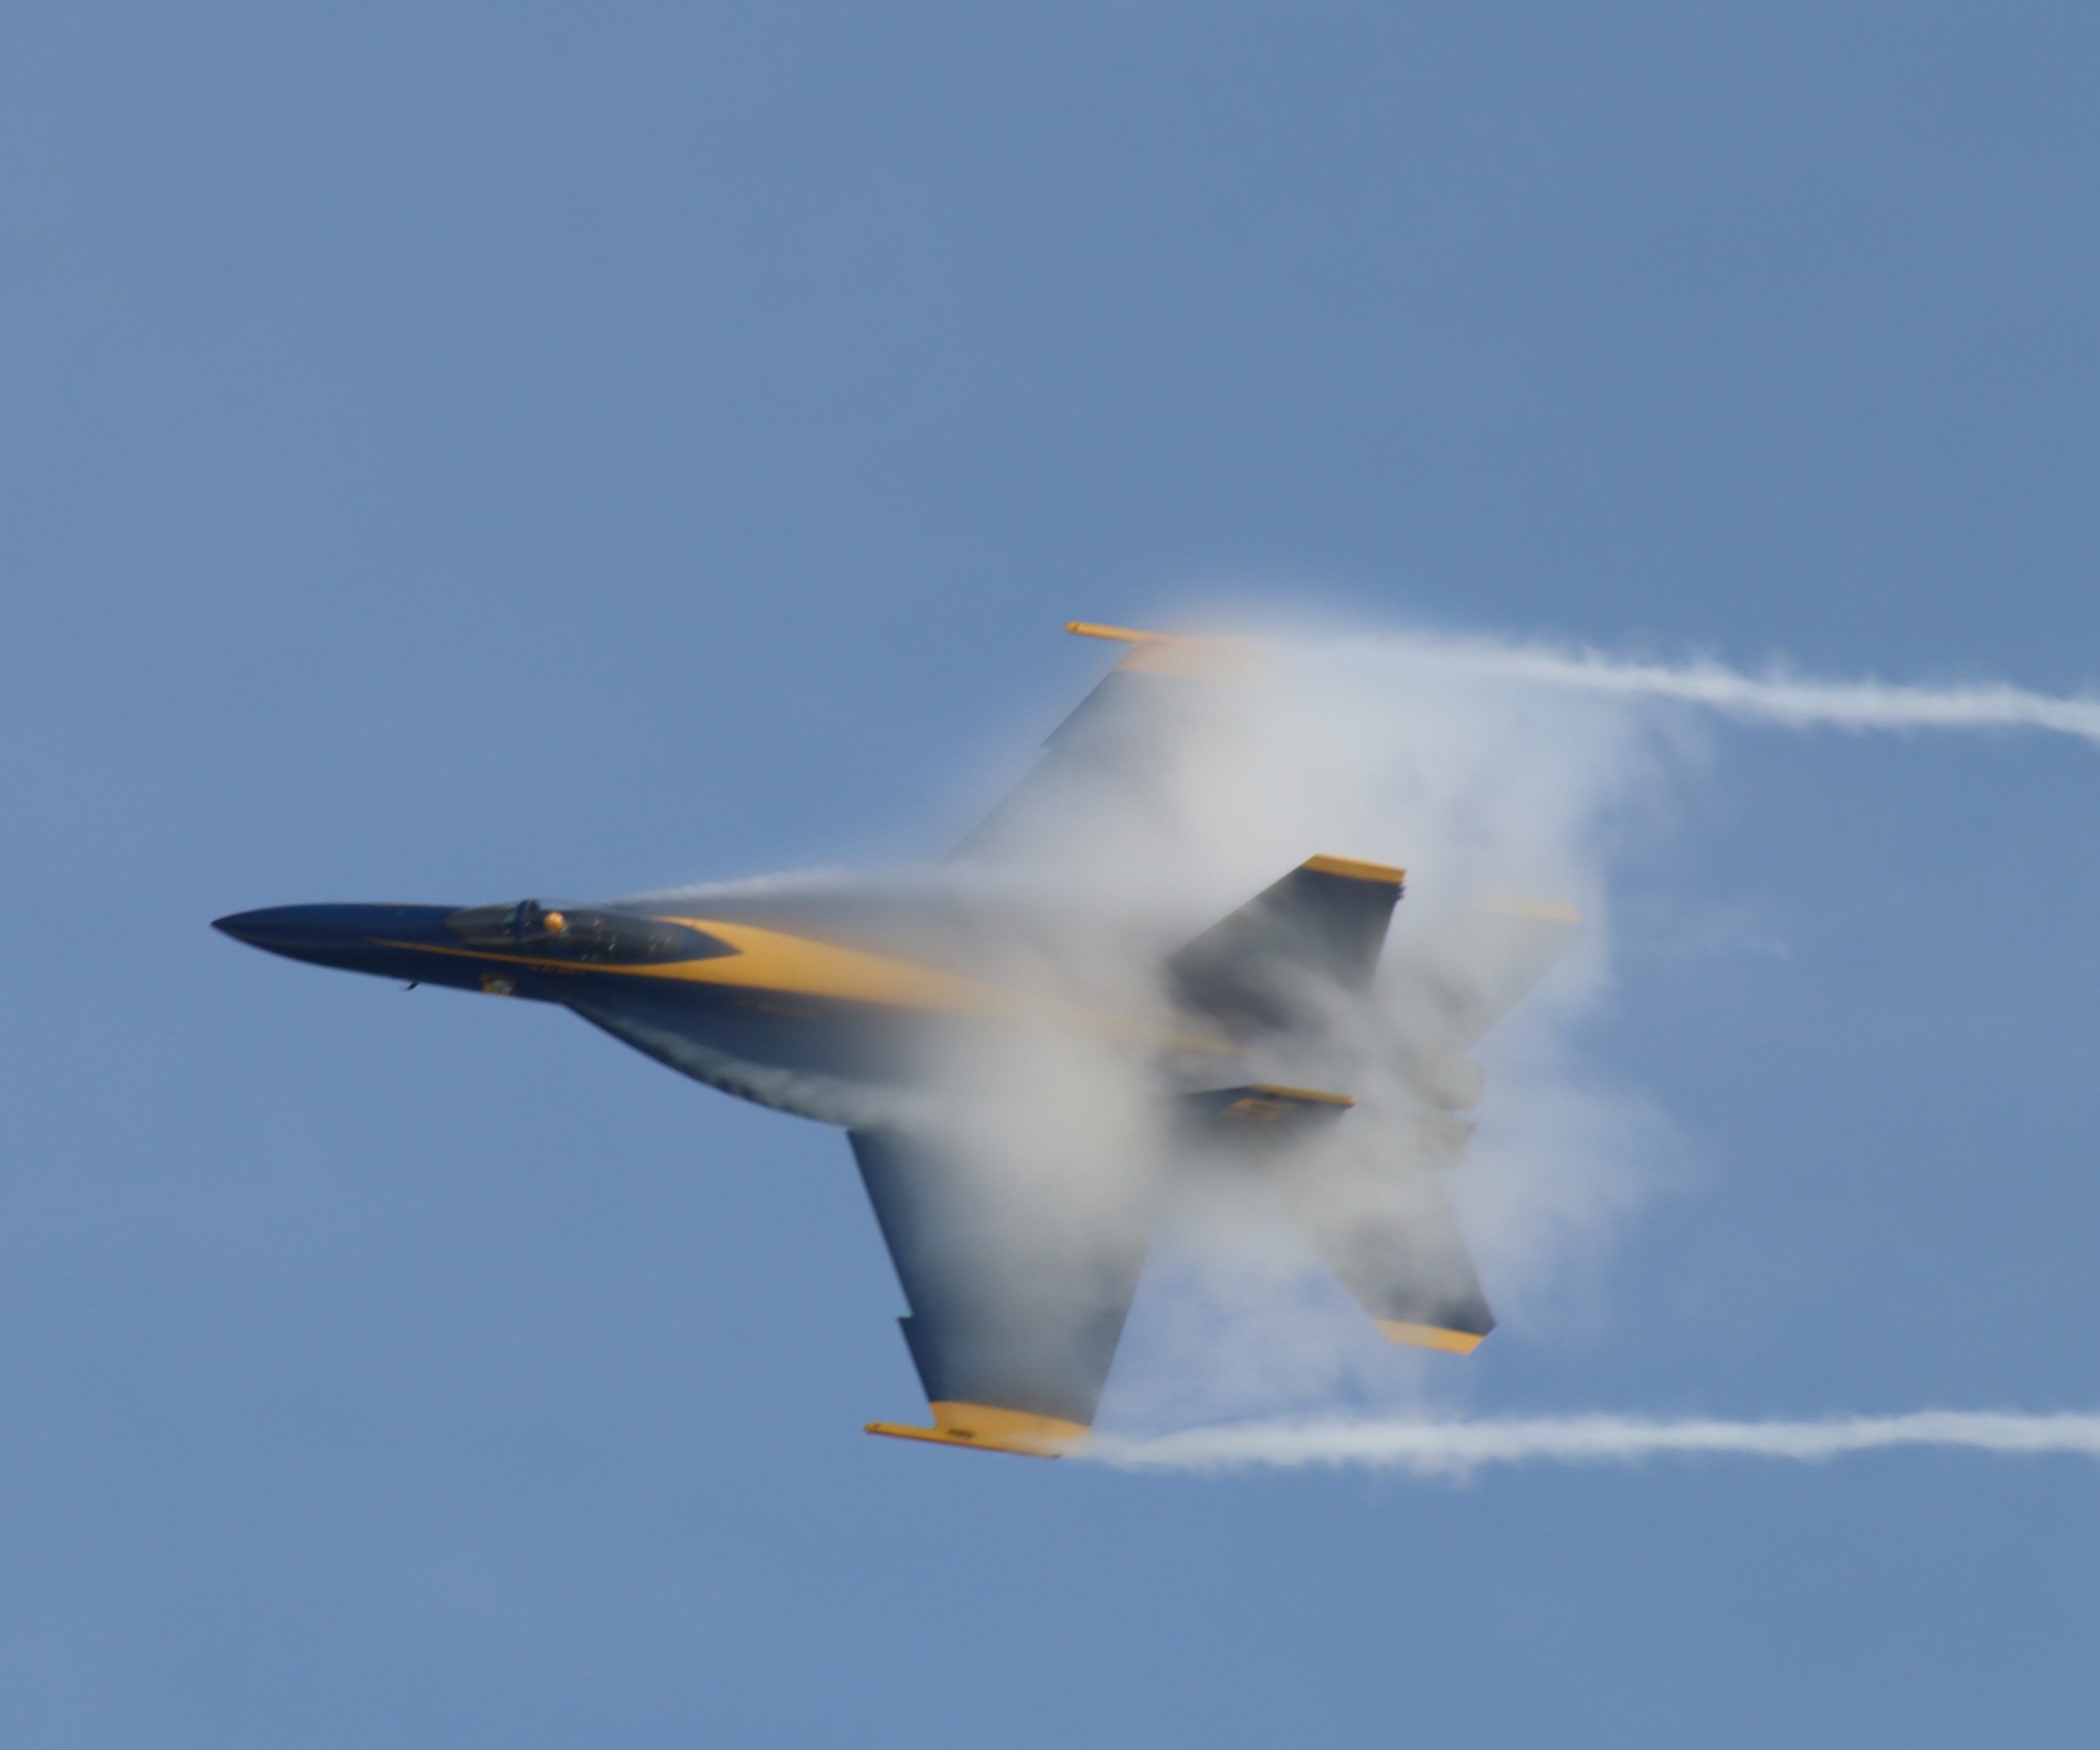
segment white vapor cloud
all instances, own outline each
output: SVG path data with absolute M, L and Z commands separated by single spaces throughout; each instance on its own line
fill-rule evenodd
M 1270 627 L 1246 669 L 1144 691 L 1132 720 L 1096 720 L 1117 757 L 1068 759 L 1053 782 L 1029 793 L 986 850 L 992 870 L 1021 870 L 1085 898 L 1073 930 L 1048 925 L 1049 961 L 1060 977 L 1090 979 L 1123 1008 L 1159 1003 L 1158 961 L 1310 857 L 1322 853 L 1404 866 L 1408 886 L 1393 925 L 1396 948 L 1502 895 L 1572 903 L 1585 920 L 1574 953 L 1495 1028 L 1479 1134 L 1448 1185 L 1466 1243 L 1506 1329 L 1591 1328 L 1598 1274 L 1630 1215 L 1679 1172 L 1676 1139 L 1652 1101 L 1581 1056 L 1577 1023 L 1609 991 L 1612 868 L 1667 823 L 1677 779 L 1701 753 L 1694 729 L 1642 701 L 1541 687 L 1452 661 L 1435 642 L 1395 636 L 1308 637 Z M 1141 1345 L 1116 1389 L 1121 1406 L 1210 1417 L 1325 1402 L 1365 1387 L 1359 1311 L 1343 1298 L 1308 1302 L 1297 1284 L 1317 1263 L 1299 1231 L 1303 1213 L 1272 1206 L 1219 1163 L 1194 1159 L 1182 1175 L 1171 1253 L 1184 1239 L 1211 1257 L 1212 1270 L 1167 1276 L 1147 1301 Z M 1299 1060 L 1278 1044 L 1253 1074 L 1358 1097 L 1340 1131 L 1386 1201 L 1403 1203 L 1440 1169 L 1423 1145 L 1422 1059 L 1401 1036 L 1408 994 L 1388 982 L 1366 1016 L 1338 997 L 1335 1035 Z M 1132 1171 L 1121 1136 L 1089 1136 L 1087 1113 L 1121 1113 L 1159 1097 L 1154 1064 L 1126 1050 L 1061 1072 L 1061 1093 L 1076 1111 L 1066 1131 L 1069 1182 Z M 995 1172 L 1017 1124 L 984 1125 L 979 1157 Z M 1256 1315 L 1230 1345 L 1215 1341 L 1219 1308 L 1250 1308 Z M 1040 1066 L 1017 1062 L 998 1081 L 1023 1086 Z M 1492 964 L 1447 971 L 1492 982 Z M 1004 1049 L 991 1038 L 973 1042 L 973 1055 Z
M 1336 1135 L 1354 1163 L 1321 1191 L 1326 1204 L 1285 1209 L 1260 1184 L 1197 1158 L 1179 1178 L 1183 1238 L 1204 1256 L 1152 1294 L 1116 1399 L 1140 1426 L 1212 1424 L 1343 1401 L 1418 1413 L 1420 1392 L 1478 1389 L 1481 1359 L 1454 1380 L 1355 1344 L 1360 1311 L 1303 1291 L 1312 1249 L 1404 1259 L 1384 1229 L 1434 1180 L 1501 1323 L 1495 1342 L 1593 1335 L 1605 1321 L 1605 1268 L 1628 1224 L 1661 1189 L 1686 1179 L 1685 1150 L 1661 1105 L 1584 1053 L 1585 1022 L 1614 993 L 1625 929 L 1612 903 L 1627 870 L 1669 831 L 1682 789 L 1716 769 L 1705 723 L 1731 719 L 1800 731 L 2042 730 L 2100 743 L 2100 698 L 2057 697 L 2009 685 L 1922 686 L 1622 658 L 1583 646 L 1339 627 L 1258 612 L 1215 633 L 1216 667 L 1194 661 L 1196 684 L 1141 683 L 1093 716 L 973 852 L 981 875 L 1021 871 L 1080 902 L 1039 935 L 1043 966 L 1121 1008 L 1159 1006 L 1158 957 L 1316 852 L 1399 865 L 1408 873 L 1383 978 L 1368 1012 L 1338 1002 L 1333 1033 L 1303 1058 L 1262 1065 L 1265 1078 L 1358 1097 Z M 1362 1463 L 1439 1474 L 1524 1459 L 1596 1460 L 1705 1450 L 1812 1458 L 1869 1445 L 2092 1439 L 2093 1420 L 1933 1415 L 1828 1423 L 1565 1420 L 1236 1425 L 1102 1447 L 1100 1455 L 1131 1464 Z M 1583 917 L 1579 945 L 1479 1044 L 1487 1082 L 1463 1162 L 1433 1143 L 1422 1102 L 1440 1067 L 1408 1027 L 1420 944 L 1506 898 L 1571 903 Z M 1156 1069 L 1142 1053 L 1109 1051 L 1047 1065 L 1040 1039 L 989 1036 L 971 1041 L 956 1081 L 982 1090 L 970 1150 L 985 1173 L 1026 1180 L 1016 1136 L 1054 1137 L 1059 1181 L 1104 1208 L 1119 1207 L 1137 1145 L 1130 1117 L 1157 1097 Z M 1491 953 L 1444 967 L 1445 994 L 1499 984 Z
M 1420 1477 L 1463 1478 L 1486 1467 L 1537 1464 L 1632 1464 L 1660 1457 L 1735 1456 L 1816 1463 L 1860 1452 L 1905 1446 L 2023 1455 L 2062 1455 L 2100 1460 L 2100 1414 L 1928 1410 L 1899 1414 L 1806 1420 L 1661 1419 L 1605 1414 L 1532 1419 L 1302 1421 L 1203 1428 L 1138 1440 L 1098 1437 L 1075 1455 L 1129 1469 L 1193 1472 L 1325 1466 L 1399 1472 Z
M 1502 1346 L 1543 1336 L 1580 1341 L 1604 1323 L 1605 1266 L 1632 1220 L 1661 1190 L 1687 1180 L 1687 1149 L 1660 1104 L 1585 1049 L 1588 1019 L 1613 998 L 1629 930 L 1654 927 L 1614 911 L 1627 874 L 1669 829 L 1682 792 L 1716 770 L 1707 720 L 1721 717 L 1801 730 L 2043 730 L 2100 744 L 2100 698 L 2057 697 L 2005 684 L 1926 687 L 1625 660 L 1586 648 L 1417 633 L 1371 633 L 1262 616 L 1139 661 L 1061 733 L 1044 761 L 945 868 L 900 890 L 901 910 L 861 906 L 866 941 L 1032 994 L 1015 1013 L 927 1039 L 920 1088 L 941 1108 L 940 1140 L 979 1186 L 987 1256 L 1001 1225 L 1033 1230 L 1083 1284 L 1156 1227 L 1166 1236 L 1114 1393 L 1116 1425 L 1186 1432 L 1098 1439 L 1089 1456 L 1135 1469 L 1348 1464 L 1454 1477 L 1494 1464 L 1623 1462 L 1705 1452 L 1813 1460 L 1892 1445 L 2100 1455 L 2100 1416 L 1948 1412 L 1816 1421 L 1666 1420 L 1614 1415 L 1470 1420 L 1425 1410 L 1431 1396 L 1480 1390 Z M 1131 1032 L 1068 1026 L 1080 1012 L 1177 1025 L 1164 957 L 1319 854 L 1402 866 L 1407 884 L 1376 988 L 1321 991 L 1316 1023 L 1185 1066 Z M 1166 1122 L 1163 1094 L 1251 1080 L 1354 1096 L 1326 1158 L 1252 1166 Z M 1456 1369 L 1367 1339 L 1377 1305 L 1438 1277 L 1455 1295 L 1476 1275 L 1499 1323 L 1489 1348 Z M 1582 916 L 1573 945 L 1536 979 L 1511 983 L 1509 930 L 1478 927 L 1489 913 L 1561 918 Z M 838 878 L 819 875 L 738 891 L 783 911 L 824 899 Z M 1245 1422 L 1347 1401 L 1373 1420 Z

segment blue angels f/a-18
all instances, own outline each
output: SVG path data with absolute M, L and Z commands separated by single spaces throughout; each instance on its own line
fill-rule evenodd
M 1158 1209 L 1138 1173 L 1105 1199 L 1097 1175 L 1080 1191 L 1056 1173 L 1002 1173 L 926 1113 L 942 1087 L 926 1069 L 946 1044 L 1045 1026 L 1087 1034 L 1138 1065 L 1185 1155 L 1230 1160 L 1272 1175 L 1335 1274 L 1393 1341 L 1466 1355 L 1493 1328 L 1491 1311 L 1436 1181 L 1463 1147 L 1481 1077 L 1464 1053 L 1561 952 L 1573 914 L 1540 904 L 1482 907 L 1383 953 L 1404 871 L 1307 847 L 1314 854 L 1149 968 L 1163 1000 L 1141 1015 L 1021 989 L 1003 977 L 997 908 L 964 907 L 952 886 L 911 891 L 842 880 L 804 889 L 764 884 L 597 905 L 532 900 L 487 905 L 317 904 L 251 910 L 216 921 L 227 935 L 288 957 L 402 980 L 559 1004 L 664 1064 L 723 1091 L 843 1127 L 911 1310 L 899 1323 L 931 1408 L 930 1428 L 870 1423 L 870 1432 L 1043 1456 L 1068 1451 L 1091 1430 Z M 1069 629 L 1129 644 L 1116 669 L 1052 736 L 1036 768 L 973 838 L 982 839 L 1037 795 L 1128 761 L 1160 697 L 1208 679 L 1202 642 L 1075 624 Z M 1357 1168 L 1299 1166 L 1352 1122 L 1349 1065 L 1364 1062 L 1367 1031 L 1388 1061 L 1399 1058 L 1413 1109 L 1406 1159 Z M 1404 996 L 1408 1026 L 1381 1028 L 1369 998 L 1374 976 Z

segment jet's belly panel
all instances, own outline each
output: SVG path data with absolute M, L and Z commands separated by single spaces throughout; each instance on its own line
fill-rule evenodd
M 849 1011 L 854 1005 L 791 1003 L 771 994 L 607 992 L 568 1003 L 581 1017 L 672 1069 L 724 1092 L 823 1122 L 847 1126 L 893 1118 L 911 1083 L 911 1069 L 924 1051 L 924 1035 L 908 1015 Z

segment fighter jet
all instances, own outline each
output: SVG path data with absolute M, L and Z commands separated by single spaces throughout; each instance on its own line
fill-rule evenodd
M 1465 1053 L 1564 950 L 1576 921 L 1567 908 L 1529 902 L 1484 906 L 1381 957 L 1405 876 L 1401 868 L 1322 852 L 1311 856 L 1152 967 L 1157 1003 L 1119 1006 L 1011 973 L 1000 903 L 966 898 L 966 884 L 836 881 L 801 889 L 762 884 L 596 904 L 533 898 L 486 905 L 307 904 L 242 912 L 215 921 L 224 934 L 285 957 L 403 981 L 559 1005 L 670 1068 L 734 1096 L 843 1128 L 910 1309 L 899 1324 L 930 1407 L 930 1426 L 867 1423 L 879 1435 L 1050 1458 L 1071 1451 L 1090 1432 L 1160 1208 L 1156 1174 L 1087 1178 L 1007 1171 L 939 1115 L 946 1085 L 928 1067 L 988 1038 L 1085 1037 L 1142 1066 L 1179 1153 L 1269 1175 L 1339 1277 L 1393 1341 L 1469 1355 L 1495 1324 L 1439 1181 L 1462 1152 L 1481 1078 Z M 1164 706 L 1234 671 L 1241 656 L 1214 642 L 1073 622 L 1066 629 L 1129 647 L 1115 669 L 1050 738 L 1038 765 L 956 855 L 966 871 L 1036 805 L 1091 796 L 1106 782 L 1130 783 Z M 1369 1049 L 1400 1063 L 1409 1106 L 1408 1159 L 1368 1162 L 1337 1148 L 1358 1098 L 1342 1080 Z M 1373 983 L 1400 999 L 1379 1007 Z

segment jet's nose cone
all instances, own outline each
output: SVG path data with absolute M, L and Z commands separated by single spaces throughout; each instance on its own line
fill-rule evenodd
M 213 921 L 213 928 L 239 941 L 286 957 L 340 968 L 396 976 L 402 956 L 425 963 L 429 957 L 416 951 L 422 945 L 441 945 L 454 940 L 443 929 L 448 907 L 393 905 L 310 904 L 271 907 L 227 915 Z
M 342 934 L 339 922 L 331 915 L 342 908 L 314 906 L 294 906 L 263 908 L 228 915 L 212 921 L 212 927 L 240 942 L 275 950 L 317 946 Z

